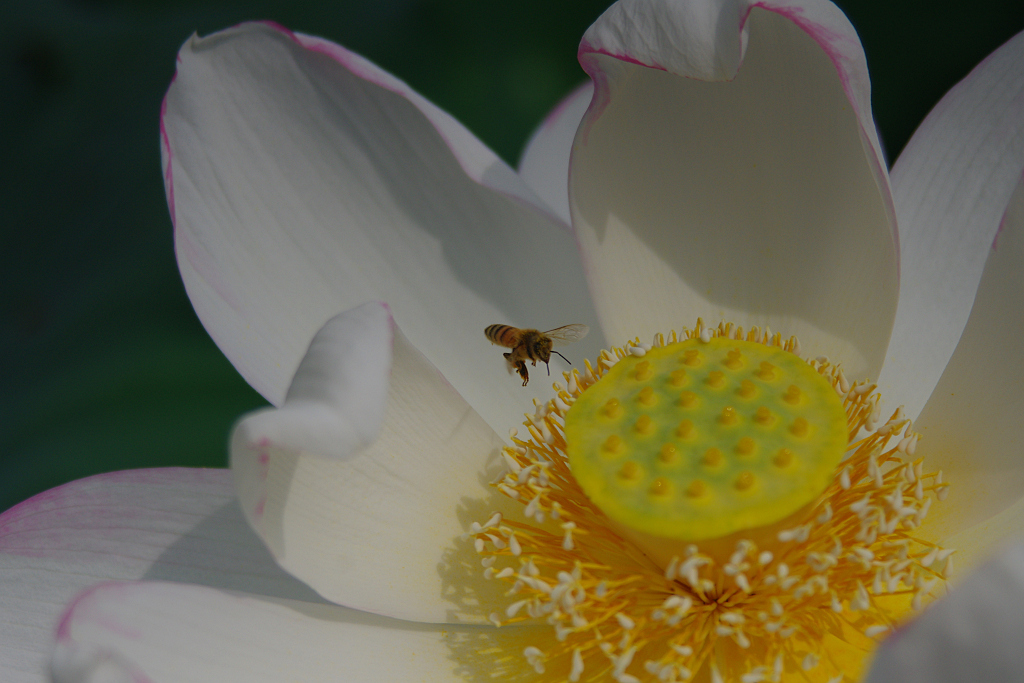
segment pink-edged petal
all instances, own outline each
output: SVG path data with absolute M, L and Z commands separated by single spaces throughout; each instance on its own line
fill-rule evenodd
M 916 417 L 930 396 L 964 329 L 1001 220 L 1024 167 L 1024 32 L 1014 37 L 981 63 L 937 104 L 905 147 L 892 171 L 892 182 L 900 229 L 902 273 L 897 317 L 880 385 L 906 407 L 907 416 Z
M 1005 551 L 971 575 L 952 592 L 929 607 L 920 617 L 901 628 L 879 647 L 867 679 L 867 683 L 1001 683 L 1020 680 L 1024 666 L 1024 648 L 1021 643 L 1024 630 L 1024 546 L 1015 546 Z
M 591 102 L 594 90 L 592 82 L 586 82 L 575 89 L 559 103 L 532 134 L 519 161 L 518 171 L 520 176 L 549 207 L 568 225 L 571 220 L 568 193 L 569 164 L 573 141 L 581 120 Z
M 483 337 L 483 328 L 497 322 L 547 329 L 574 322 L 596 325 L 573 239 L 516 174 L 460 125 L 374 65 L 334 44 L 264 24 L 246 24 L 203 38 L 194 37 L 181 48 L 176 77 L 167 94 L 162 121 L 167 192 L 175 224 L 176 254 L 187 292 L 206 329 L 247 380 L 277 406 L 312 336 L 329 317 L 370 300 L 385 300 L 410 338 L 492 425 L 507 430 L 507 421 L 544 390 L 544 382 L 524 389 L 506 376 L 501 356 Z M 600 333 L 581 343 L 581 354 L 593 356 L 601 343 Z
M 471 540 L 460 538 L 473 522 L 485 523 L 493 513 L 510 507 L 489 485 L 501 471 L 501 440 L 408 340 L 380 304 L 368 304 L 333 318 L 317 333 L 281 408 L 254 412 L 239 423 L 232 438 L 231 460 L 242 505 L 251 523 L 282 566 L 331 601 L 380 614 L 426 622 L 483 621 L 497 607 L 468 603 L 467 597 L 497 599 L 501 586 L 484 580 Z
M 100 585 L 78 597 L 68 608 L 58 632 L 58 642 L 51 663 L 55 683 L 92 683 L 103 680 L 163 683 L 186 681 L 193 683 L 258 683 L 344 681 L 348 683 L 399 681 L 445 682 L 506 673 L 521 674 L 523 640 L 534 633 L 534 629 L 502 629 L 427 625 L 398 621 L 336 606 L 285 600 L 270 600 L 199 587 L 156 582 Z M 88 678 L 89 672 L 103 668 L 120 678 Z M 502 652 L 513 661 L 502 664 L 497 654 Z
M 1024 184 L 1020 180 L 1002 222 L 996 242 L 991 246 L 971 313 L 958 345 L 914 427 L 923 437 L 918 449 L 929 469 L 940 468 L 951 485 L 947 500 L 929 513 L 927 530 L 940 539 L 983 522 L 1024 498 L 1024 460 L 1021 456 L 1024 441 L 1024 397 L 1021 392 L 1024 370 Z M 1009 533 L 1017 533 L 1017 529 L 1005 529 Z
M 596 83 L 596 95 L 575 139 L 570 176 L 570 206 L 593 297 L 607 338 L 616 340 L 681 326 L 699 315 L 712 323 L 724 318 L 748 328 L 755 324 L 800 337 L 805 354 L 822 354 L 842 363 L 850 376 L 878 376 L 896 305 L 897 273 L 895 227 L 885 167 L 869 107 L 869 86 L 864 55 L 852 26 L 835 6 L 825 2 L 755 2 L 711 0 L 671 3 L 648 0 L 622 0 L 613 6 L 585 33 L 579 59 Z
M 83 589 L 99 581 L 151 578 L 190 582 L 269 595 L 316 600 L 314 592 L 281 570 L 249 527 L 234 496 L 230 472 L 223 470 L 157 469 L 110 473 L 76 481 L 37 495 L 0 515 L 0 680 L 9 683 L 40 683 L 55 624 L 65 604 Z

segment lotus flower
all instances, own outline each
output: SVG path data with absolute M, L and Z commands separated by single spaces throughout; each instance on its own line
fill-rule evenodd
M 965 572 L 1020 529 L 1024 471 L 1014 456 L 1021 429 L 1021 231 L 1024 226 L 1024 33 L 993 54 L 935 107 L 888 175 L 870 113 L 868 75 L 858 39 L 842 13 L 828 3 L 621 0 L 585 33 L 578 57 L 594 84 L 569 95 L 531 139 L 518 173 L 509 169 L 460 125 L 393 77 L 336 44 L 267 24 L 243 25 L 185 43 L 161 119 L 166 185 L 180 270 L 192 303 L 211 336 L 249 382 L 277 407 L 244 417 L 231 437 L 232 472 L 168 470 L 121 473 L 78 481 L 34 498 L 0 516 L 4 613 L 2 660 L 6 680 L 36 680 L 49 626 L 65 601 L 50 665 L 56 681 L 442 680 L 531 676 L 582 678 L 576 660 L 544 664 L 557 634 L 546 624 L 495 628 L 485 623 L 495 610 L 512 611 L 503 583 L 485 578 L 472 541 L 524 508 L 490 485 L 508 463 L 504 434 L 535 397 L 552 398 L 538 374 L 526 389 L 508 375 L 481 330 L 494 321 L 546 329 L 569 323 L 589 324 L 592 335 L 571 349 L 571 359 L 595 358 L 608 341 L 648 340 L 702 316 L 799 336 L 802 352 L 840 361 L 848 377 L 876 377 L 890 410 L 900 403 L 923 439 L 918 452 L 956 484 L 918 532 L 957 550 L 957 572 Z M 628 683 L 644 670 L 621 655 L 602 676 Z M 739 678 L 770 681 L 777 671 L 769 660 Z M 984 623 L 1006 625 L 998 604 L 984 606 Z M 994 642 L 976 656 L 996 660 L 1005 652 Z M 914 672 L 941 680 L 926 659 Z M 631 618 L 608 613 L 627 632 Z

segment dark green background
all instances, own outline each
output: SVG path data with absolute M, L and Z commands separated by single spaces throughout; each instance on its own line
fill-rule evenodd
M 7 0 L 0 16 L 0 241 L 0 511 L 44 489 L 90 474 L 124 468 L 175 465 L 224 466 L 227 433 L 236 416 L 264 402 L 235 372 L 206 335 L 192 311 L 177 274 L 159 164 L 158 110 L 173 70 L 177 47 L 194 31 L 204 34 L 246 19 L 273 19 L 293 29 L 324 36 L 358 51 L 394 73 L 459 119 L 513 165 L 530 131 L 556 101 L 584 78 L 575 58 L 579 37 L 604 8 L 606 1 L 524 0 L 518 2 L 393 0 L 214 2 L 182 0 L 48 2 Z M 874 111 L 892 160 L 934 102 L 988 53 L 1024 27 L 1024 3 L 993 0 L 944 4 L 922 0 L 847 0 L 840 3 L 862 35 L 874 84 Z

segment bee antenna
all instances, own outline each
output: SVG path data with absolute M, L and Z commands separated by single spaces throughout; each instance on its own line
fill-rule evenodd
M 554 350 L 551 351 L 564 359 L 567 363 L 571 365 L 571 362 L 560 353 Z

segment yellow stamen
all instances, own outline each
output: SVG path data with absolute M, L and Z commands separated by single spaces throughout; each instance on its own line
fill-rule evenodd
M 913 536 L 933 501 L 943 496 L 948 484 L 923 468 L 921 459 L 903 461 L 916 435 L 899 410 L 885 423 L 873 385 L 846 381 L 837 368 L 821 360 L 804 363 L 826 390 L 792 379 L 786 355 L 766 360 L 742 341 L 793 356 L 797 340 L 723 324 L 707 330 L 699 320 L 696 329 L 657 337 L 659 344 L 642 354 L 614 348 L 602 363 L 566 374 L 566 385 L 526 423 L 530 436 L 503 450 L 509 471 L 497 488 L 525 506 L 522 520 L 494 517 L 471 533 L 484 562 L 484 576 L 508 584 L 508 605 L 490 618 L 496 623 L 548 623 L 551 634 L 516 653 L 538 681 L 601 681 L 772 680 L 820 682 L 857 679 L 869 652 L 910 610 L 918 610 L 935 592 L 952 563 L 951 553 Z M 686 527 L 672 557 L 659 560 L 646 543 L 667 537 L 657 521 L 638 531 L 650 519 L 673 519 L 672 528 Z M 813 479 L 821 466 L 825 473 L 805 497 L 779 492 L 780 483 Z M 745 500 L 765 510 L 786 501 L 768 528 L 762 518 L 744 519 Z M 828 395 L 839 403 L 839 429 L 817 413 Z M 588 469 L 608 472 L 602 492 L 585 483 Z M 610 395 L 619 374 L 634 385 L 633 394 Z M 645 405 L 643 387 L 652 387 L 651 397 L 674 397 Z M 716 388 L 707 381 L 711 372 L 723 373 L 723 386 Z M 684 504 L 700 529 L 673 511 Z M 572 454 L 578 443 L 589 444 L 579 465 Z M 622 500 L 633 500 L 639 511 L 621 513 Z M 724 424 L 725 408 L 732 408 L 733 424 Z M 837 450 L 832 442 L 835 430 L 842 436 Z M 673 368 L 661 356 L 672 355 Z

